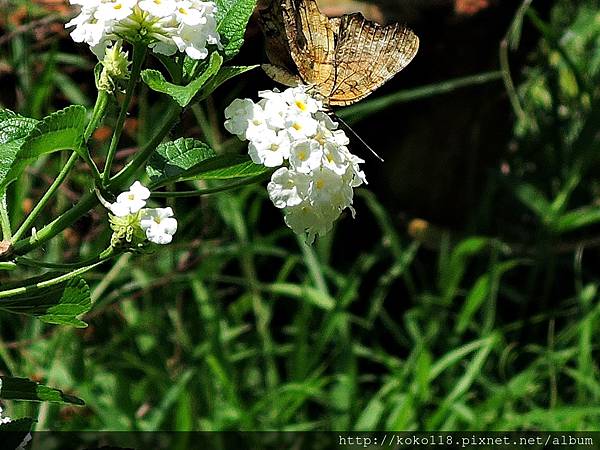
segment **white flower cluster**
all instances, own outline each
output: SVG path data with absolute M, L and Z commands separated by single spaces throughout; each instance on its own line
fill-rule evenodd
M 213 1 L 185 0 L 70 0 L 71 4 L 82 6 L 80 14 L 69 22 L 65 27 L 75 27 L 71 34 L 74 42 L 86 42 L 101 59 L 108 44 L 119 39 L 134 41 L 143 40 L 154 52 L 166 55 L 172 55 L 178 51 L 186 53 L 189 57 L 197 60 L 206 58 L 208 54 L 207 44 L 220 45 L 215 16 L 216 6 Z
M 163 208 L 145 208 L 146 202 L 150 195 L 150 191 L 137 180 L 131 186 L 128 191 L 123 192 L 117 196 L 116 202 L 109 205 L 111 213 L 118 218 L 124 218 L 134 216 L 136 220 L 134 222 L 139 225 L 145 234 L 146 239 L 151 242 L 158 244 L 167 244 L 171 242 L 177 230 L 177 221 L 173 216 L 173 211 L 171 207 Z
M 333 223 L 346 207 L 352 210 L 353 188 L 367 182 L 359 166 L 363 161 L 348 150 L 349 138 L 324 111 L 322 103 L 309 95 L 305 85 L 281 91 L 264 91 L 259 93 L 261 99 L 257 104 L 249 99 L 236 99 L 225 111 L 225 128 L 243 140 L 249 141 L 248 151 L 253 162 L 270 167 L 281 167 L 274 172 L 268 187 L 269 196 L 276 207 L 284 210 L 286 223 L 295 233 L 307 235 L 307 242 L 312 243 L 316 236 L 326 234 L 332 227 Z

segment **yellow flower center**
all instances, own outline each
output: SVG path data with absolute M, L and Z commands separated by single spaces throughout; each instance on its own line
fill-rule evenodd
M 307 109 L 307 105 L 303 101 L 297 100 L 296 99 L 295 104 L 301 111 L 306 111 Z
M 292 126 L 295 130 L 300 131 L 302 128 L 301 124 L 296 122 Z
M 321 189 L 326 186 L 324 180 L 320 179 L 318 179 L 315 185 L 317 189 Z

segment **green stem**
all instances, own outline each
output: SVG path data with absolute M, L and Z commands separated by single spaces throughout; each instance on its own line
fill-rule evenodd
M 102 263 L 104 261 L 101 261 L 94 264 L 80 268 L 68 273 L 52 279 L 43 281 L 35 284 L 31 286 L 26 286 L 7 290 L 3 291 L 0 291 L 0 299 L 6 298 L 25 293 L 33 288 L 40 289 L 56 285 L 63 282 L 82 274 L 94 268 Z
M 135 173 L 149 158 L 171 129 L 181 113 L 181 108 L 175 103 L 171 101 L 169 109 L 166 113 L 163 122 L 155 136 L 150 140 L 122 170 L 110 179 L 109 188 L 116 188 L 123 187 Z
M 3 236 L 3 240 L 11 240 L 11 229 L 10 220 L 8 214 L 6 199 L 6 194 L 4 194 L 0 200 L 0 222 Z
M 70 270 L 77 269 L 94 264 L 105 261 L 117 255 L 114 251 L 114 247 L 109 247 L 95 257 L 74 263 L 53 263 L 40 261 L 25 257 L 17 257 L 15 260 L 17 264 L 33 267 L 57 269 L 61 269 Z
M 15 242 L 13 248 L 13 254 L 22 255 L 38 247 L 55 236 L 68 227 L 78 219 L 98 204 L 99 200 L 94 192 L 87 192 L 75 206 L 64 213 L 49 224 L 40 229 L 35 235 Z
M 133 49 L 133 61 L 124 100 L 118 117 L 109 147 L 102 177 L 103 184 L 107 183 L 109 179 L 112 165 L 116 152 L 117 147 L 122 133 L 128 110 L 132 99 L 136 84 L 139 79 L 142 67 L 146 54 L 146 47 L 142 45 L 135 45 Z
M 77 161 L 79 155 L 77 153 L 73 152 L 66 163 L 63 167 L 58 175 L 31 212 L 19 228 L 12 237 L 12 242 L 18 241 L 31 227 L 41 212 L 58 189 L 69 173 Z

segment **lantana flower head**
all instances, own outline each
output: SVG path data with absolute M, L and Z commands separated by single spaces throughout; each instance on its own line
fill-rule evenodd
M 316 237 L 330 231 L 335 221 L 344 209 L 349 208 L 353 215 L 353 189 L 367 181 L 360 167 L 363 160 L 352 154 L 347 147 L 349 140 L 346 134 L 324 110 L 322 102 L 310 96 L 307 86 L 300 86 L 280 92 L 276 90 L 259 92 L 260 100 L 256 103 L 249 99 L 235 99 L 225 111 L 225 129 L 248 142 L 248 152 L 253 162 L 278 169 L 273 173 L 266 189 L 275 207 L 282 209 L 285 215 L 285 223 L 296 233 L 305 234 L 308 242 L 313 242 Z
M 128 190 L 118 195 L 114 203 L 105 205 L 111 212 L 110 222 L 113 233 L 111 244 L 115 246 L 125 244 L 134 247 L 142 246 L 145 241 L 162 245 L 170 243 L 177 230 L 177 223 L 172 208 L 145 208 L 147 201 L 150 196 L 150 191 L 138 181 L 135 181 Z
M 184 0 L 70 0 L 71 4 L 81 6 L 80 14 L 66 24 L 66 27 L 75 27 L 71 33 L 74 42 L 86 42 L 98 57 L 102 58 L 107 47 L 112 42 L 122 39 L 132 42 L 143 42 L 157 53 L 171 55 L 181 51 L 193 59 L 205 59 L 208 55 L 207 45 L 221 46 L 215 17 L 216 5 L 213 1 Z

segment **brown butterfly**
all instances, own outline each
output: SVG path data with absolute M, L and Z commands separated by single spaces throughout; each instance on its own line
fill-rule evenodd
M 337 18 L 330 18 L 321 13 L 315 0 L 269 0 L 267 6 L 259 10 L 259 21 L 267 40 L 266 51 L 272 64 L 262 65 L 265 72 L 274 80 L 288 86 L 303 84 L 311 86 L 311 90 L 329 106 L 347 106 L 368 96 L 409 64 L 417 52 L 419 45 L 419 38 L 407 27 L 397 24 L 383 26 L 367 20 L 359 13 L 350 14 Z

